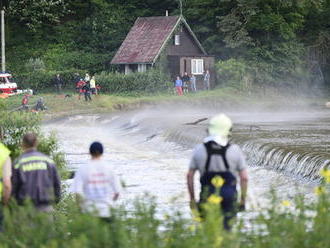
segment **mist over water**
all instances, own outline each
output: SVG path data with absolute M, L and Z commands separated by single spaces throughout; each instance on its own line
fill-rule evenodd
M 127 187 L 123 193 L 121 202 L 130 202 L 135 198 L 147 192 L 157 197 L 157 201 L 162 211 L 170 211 L 173 207 L 173 201 L 178 209 L 188 213 L 188 194 L 186 188 L 186 174 L 193 147 L 202 141 L 206 135 L 207 123 L 206 119 L 221 111 L 217 108 L 191 108 L 167 105 L 169 106 L 155 106 L 140 110 L 114 113 L 109 115 L 97 115 L 75 116 L 50 123 L 43 126 L 46 131 L 56 130 L 62 149 L 66 154 L 69 168 L 73 169 L 86 164 L 89 158 L 87 153 L 90 143 L 97 140 L 102 142 L 105 147 L 104 159 L 110 163 L 123 181 Z M 312 197 L 312 189 L 319 181 L 319 170 L 330 165 L 330 122 L 329 111 L 321 109 L 308 109 L 303 111 L 289 110 L 264 111 L 260 109 L 238 111 L 230 109 L 224 112 L 232 118 L 234 123 L 232 142 L 238 143 L 245 152 L 249 166 L 249 187 L 248 208 L 253 209 L 267 202 L 269 190 L 272 186 L 285 199 L 293 197 L 300 191 Z M 196 179 L 196 188 L 200 187 Z

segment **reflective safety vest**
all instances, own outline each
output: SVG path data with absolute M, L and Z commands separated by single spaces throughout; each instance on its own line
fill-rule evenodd
M 0 200 L 1 202 L 3 187 L 3 168 L 4 164 L 8 158 L 10 154 L 10 152 L 8 148 L 0 142 Z

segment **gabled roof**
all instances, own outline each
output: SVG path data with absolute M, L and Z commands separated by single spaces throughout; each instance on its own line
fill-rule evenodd
M 181 22 L 185 26 L 202 52 L 206 55 L 205 51 L 185 20 L 182 16 L 161 16 L 157 17 L 139 17 L 130 31 L 111 62 L 113 64 L 123 64 L 146 63 L 154 63 L 178 26 Z

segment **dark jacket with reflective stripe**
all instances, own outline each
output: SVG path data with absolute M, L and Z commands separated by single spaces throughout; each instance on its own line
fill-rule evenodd
M 48 205 L 59 201 L 60 197 L 61 185 L 59 176 L 55 165 L 53 161 L 48 157 L 42 153 L 35 151 L 29 151 L 20 156 L 14 166 L 13 169 L 12 181 L 13 185 L 13 195 L 16 199 L 19 204 L 23 204 L 25 200 L 32 200 L 35 206 Z

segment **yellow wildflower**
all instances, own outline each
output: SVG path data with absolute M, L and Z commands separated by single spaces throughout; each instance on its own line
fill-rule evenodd
M 318 195 L 324 194 L 325 192 L 325 191 L 324 187 L 320 186 L 314 188 L 314 193 Z
M 330 183 L 330 170 L 328 169 L 322 169 L 320 173 L 323 178 L 325 179 L 326 183 Z
M 217 236 L 215 240 L 215 247 L 221 247 L 221 246 L 223 239 L 222 237 L 218 236 Z
M 287 200 L 283 200 L 281 204 L 282 206 L 286 207 L 290 207 L 291 206 L 291 202 Z
M 193 220 L 197 222 L 202 222 L 203 219 L 202 218 L 198 216 L 194 216 Z
M 218 204 L 222 201 L 222 197 L 212 194 L 207 200 L 209 203 L 214 204 Z
M 195 232 L 196 230 L 196 226 L 195 225 L 191 225 L 190 224 L 189 229 L 191 232 Z
M 216 177 L 212 178 L 211 182 L 214 187 L 218 188 L 222 187 L 222 186 L 224 183 L 225 182 L 223 178 L 219 176 L 214 176 Z

